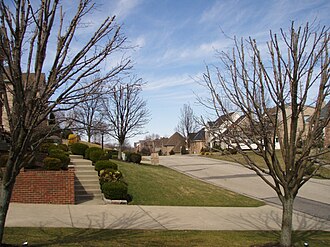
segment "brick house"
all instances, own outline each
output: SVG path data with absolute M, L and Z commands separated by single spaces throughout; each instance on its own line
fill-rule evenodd
M 182 146 L 185 146 L 186 144 L 186 140 L 180 133 L 176 132 L 168 139 L 168 140 L 164 145 L 163 149 L 162 150 L 164 155 L 169 155 L 172 150 L 175 153 L 180 153 L 181 151 Z

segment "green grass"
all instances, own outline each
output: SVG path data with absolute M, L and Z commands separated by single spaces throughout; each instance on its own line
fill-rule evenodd
M 213 158 L 215 159 L 222 160 L 239 163 L 245 163 L 245 161 L 242 154 L 222 154 L 215 152 L 217 153 L 211 153 L 205 157 Z M 266 168 L 266 166 L 265 162 L 262 157 L 261 157 L 257 155 L 251 151 L 247 151 L 246 153 L 251 159 L 253 161 L 261 167 Z M 330 169 L 327 167 L 321 167 L 317 173 L 316 174 L 315 178 L 317 178 L 330 179 Z M 320 156 L 323 157 L 321 158 L 330 162 L 330 152 Z M 276 151 L 278 157 L 281 164 L 285 164 L 284 163 L 280 150 Z
M 231 207 L 251 207 L 264 205 L 264 203 L 230 191 L 225 190 L 213 185 L 203 182 L 162 166 L 144 165 L 143 164 L 139 165 L 131 163 L 117 162 L 118 169 L 123 173 L 124 179 L 128 184 L 128 193 L 134 198 L 130 204 L 141 205 L 152 205 L 175 206 L 208 206 Z
M 274 231 L 182 231 L 140 230 L 110 230 L 86 229 L 64 228 L 5 228 L 4 242 L 7 244 L 14 244 L 20 247 L 23 241 L 28 241 L 30 246 L 47 246 L 51 247 L 60 246 L 84 246 L 88 247 L 101 246 L 210 246 L 233 247 L 248 247 L 252 245 L 269 243 L 270 242 L 276 242 L 279 237 L 279 232 Z M 330 238 L 330 232 L 312 231 L 294 232 L 293 241 L 295 246 L 303 246 L 303 241 L 308 241 L 311 247 L 324 247 L 329 246 Z

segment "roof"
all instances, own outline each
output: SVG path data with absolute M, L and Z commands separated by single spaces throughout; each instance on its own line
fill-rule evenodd
M 219 126 L 221 126 L 226 120 L 230 119 L 230 117 L 235 113 L 233 112 L 231 113 L 225 114 L 220 116 L 216 121 L 212 122 L 208 122 L 210 127 Z
M 165 147 L 168 146 L 173 146 L 173 151 L 176 152 L 180 152 L 183 145 L 185 145 L 185 139 L 182 135 L 177 132 L 175 132 L 168 140 L 164 145 Z
M 193 138 L 190 140 L 195 141 L 204 141 L 205 139 L 205 128 L 202 128 L 201 130 L 196 133 L 195 134 Z

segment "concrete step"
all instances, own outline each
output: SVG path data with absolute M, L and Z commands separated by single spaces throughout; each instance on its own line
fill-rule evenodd
M 70 159 L 83 159 L 83 156 L 81 155 L 69 155 Z
M 75 194 L 76 196 L 81 195 L 91 194 L 92 195 L 101 195 L 101 193 L 100 188 L 84 189 L 84 188 L 82 189 L 78 189 L 76 190 L 75 188 Z
M 100 188 L 98 173 L 94 168 L 90 160 L 86 160 L 81 156 L 71 156 L 71 162 L 74 166 L 75 170 L 75 204 L 90 203 L 103 204 L 102 196 Z
M 99 179 L 91 178 L 92 179 L 86 178 L 82 179 L 76 178 L 74 182 L 75 185 L 99 185 Z
M 95 184 L 85 185 L 79 184 L 75 184 L 75 191 L 86 190 L 86 191 L 95 190 L 100 190 L 100 184 Z
M 98 177 L 98 175 L 97 171 L 94 170 L 90 171 L 92 170 L 87 170 L 84 169 L 80 170 L 75 170 L 75 173 L 77 177 L 81 175 L 96 175 L 94 176 Z
M 78 166 L 74 166 L 75 170 L 76 171 L 80 171 L 84 170 L 94 172 L 98 172 L 96 171 L 95 170 L 94 166 L 88 165 L 80 165 Z

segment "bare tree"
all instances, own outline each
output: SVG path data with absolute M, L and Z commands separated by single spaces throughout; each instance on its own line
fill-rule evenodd
M 92 136 L 101 131 L 100 127 L 104 128 L 103 124 L 104 120 L 104 117 L 101 109 L 102 107 L 103 98 L 106 93 L 107 92 L 103 90 L 106 88 L 105 82 L 92 89 L 92 92 L 86 92 L 87 98 L 79 104 L 74 107 L 69 113 L 67 121 L 72 124 L 71 128 L 77 131 L 82 134 L 87 136 L 87 141 L 91 143 Z
M 90 34 L 83 33 L 85 39 L 88 35 L 87 42 L 75 43 L 80 39 L 78 29 L 86 26 L 84 20 L 93 10 L 94 4 L 89 0 L 79 0 L 75 12 L 70 13 L 71 19 L 67 19 L 58 0 L 45 0 L 38 3 L 26 0 L 0 1 L 1 21 L 1 29 L 0 50 L 2 54 L 0 66 L 0 82 L 1 102 L 4 107 L 4 111 L 9 123 L 9 131 L 11 135 L 9 157 L 4 174 L 1 180 L 0 235 L 0 243 L 2 241 L 4 226 L 15 180 L 20 171 L 31 159 L 39 145 L 51 132 L 44 133 L 35 138 L 38 127 L 42 126 L 50 113 L 71 108 L 83 100 L 90 91 L 101 82 L 114 77 L 130 66 L 130 61 L 126 59 L 120 61 L 97 79 L 89 81 L 87 85 L 81 86 L 80 82 L 86 78 L 90 78 L 99 72 L 99 67 L 104 64 L 109 56 L 121 51 L 126 38 L 121 35 L 120 26 L 115 23 L 115 17 L 108 17 Z M 49 71 L 46 75 L 42 73 L 47 64 Z M 70 48 L 74 45 L 75 49 Z
M 182 108 L 180 110 L 181 116 L 180 114 L 179 122 L 176 128 L 176 132 L 177 131 L 185 137 L 187 142 L 188 148 L 190 147 L 189 135 L 197 131 L 199 126 L 196 120 L 193 110 L 189 104 L 184 104 Z
M 121 158 L 122 149 L 124 144 L 126 140 L 140 134 L 143 134 L 142 129 L 149 121 L 150 114 L 147 108 L 146 103 L 140 96 L 141 88 L 141 79 L 136 80 L 135 79 L 130 83 L 125 85 L 119 84 L 121 85 L 114 86 L 111 94 L 109 94 L 109 98 L 105 100 L 104 105 L 104 115 L 107 123 L 109 127 L 109 135 L 118 140 L 119 150 L 118 158 Z
M 295 27 L 293 22 L 288 34 L 281 29 L 280 35 L 270 32 L 270 39 L 267 45 L 267 51 L 260 50 L 255 40 L 251 39 L 238 41 L 235 38 L 235 45 L 231 53 L 223 52 L 219 53 L 222 67 L 216 69 L 216 74 L 214 78 L 209 68 L 203 77 L 203 84 L 212 96 L 201 102 L 212 108 L 220 115 L 229 115 L 223 99 L 228 99 L 237 112 L 242 114 L 244 121 L 233 121 L 229 118 L 231 125 L 226 132 L 226 143 L 229 147 L 234 148 L 245 158 L 242 165 L 256 172 L 266 184 L 276 192 L 283 206 L 282 225 L 280 241 L 282 246 L 291 246 L 293 203 L 299 190 L 315 173 L 321 166 L 328 163 L 320 157 L 328 150 L 315 149 L 315 142 L 320 139 L 324 128 L 329 124 L 330 114 L 320 117 L 322 107 L 329 96 L 330 91 L 329 78 L 329 56 L 328 49 L 329 37 L 328 28 L 311 29 L 307 23 L 304 27 Z M 263 158 L 265 165 L 256 163 L 251 157 L 251 152 Z M 242 150 L 242 144 L 251 148 L 249 152 Z M 276 150 L 277 140 L 279 140 L 280 151 Z M 312 113 L 307 115 L 307 109 L 312 109 Z M 313 173 L 308 172 L 311 168 L 315 169 Z

